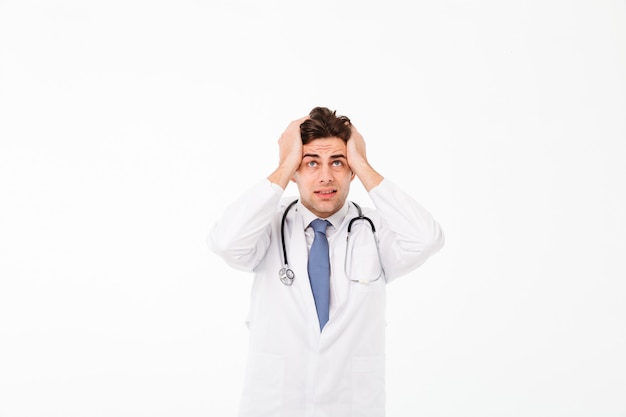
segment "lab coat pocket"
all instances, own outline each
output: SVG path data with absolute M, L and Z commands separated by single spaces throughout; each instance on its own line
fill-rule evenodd
M 248 358 L 247 371 L 245 376 L 240 415 L 245 416 L 251 415 L 258 416 L 280 416 L 284 384 L 285 361 L 283 356 L 274 354 L 255 352 L 250 352 Z
M 385 384 L 384 379 L 385 367 L 384 356 L 379 355 L 373 356 L 358 356 L 353 358 L 352 363 L 352 417 L 382 417 L 385 413 Z
M 384 274 L 379 253 L 379 249 L 375 237 L 370 233 L 364 232 L 364 229 L 360 229 L 350 237 L 346 247 L 345 262 L 345 272 L 348 279 L 353 282 L 357 282 L 363 286 L 369 286 L 384 281 Z

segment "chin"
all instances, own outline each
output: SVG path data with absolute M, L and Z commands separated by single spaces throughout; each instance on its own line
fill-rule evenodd
M 323 214 L 324 214 L 324 217 L 328 217 L 340 210 L 342 206 L 342 204 L 337 204 L 337 202 L 335 201 L 327 201 L 329 202 L 324 202 L 320 204 L 317 204 L 315 208 L 318 213 Z

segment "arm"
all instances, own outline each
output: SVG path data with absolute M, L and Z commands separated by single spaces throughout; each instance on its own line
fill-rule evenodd
M 279 147 L 279 165 L 266 179 L 249 190 L 232 204 L 225 211 L 221 219 L 213 225 L 209 235 L 208 242 L 212 250 L 223 258 L 230 266 L 251 272 L 262 260 L 270 244 L 271 234 L 271 222 L 280 204 L 280 199 L 288 183 L 298 168 L 302 158 L 302 145 L 300 133 L 300 125 L 308 116 L 291 122 L 278 141 Z
M 211 250 L 223 258 L 226 263 L 235 268 L 246 271 L 251 271 L 261 262 L 269 247 L 271 236 L 271 222 L 279 206 L 281 197 L 284 189 L 264 179 L 251 188 L 230 205 L 219 220 L 213 224 L 209 234 L 208 241 Z
M 368 192 L 377 210 L 380 220 L 381 226 L 378 233 L 379 245 L 386 278 L 388 282 L 399 276 L 409 272 L 422 264 L 442 247 L 444 242 L 444 235 L 439 225 L 433 218 L 429 212 L 407 194 L 372 168 L 367 159 L 365 143 L 361 134 L 351 124 L 352 134 L 347 144 L 348 163 L 363 185 Z
M 380 224 L 378 235 L 380 251 L 386 278 L 388 282 L 415 269 L 440 250 L 444 243 L 444 234 L 439 224 L 428 211 L 409 195 L 388 179 L 384 179 L 378 186 L 371 190 L 369 194 L 376 208 Z

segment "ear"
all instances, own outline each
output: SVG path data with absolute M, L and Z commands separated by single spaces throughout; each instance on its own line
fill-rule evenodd
M 352 170 L 351 173 L 351 177 L 350 181 L 353 181 L 355 177 L 355 174 Z

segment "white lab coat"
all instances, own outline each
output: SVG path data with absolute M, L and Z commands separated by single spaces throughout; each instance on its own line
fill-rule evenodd
M 285 234 L 289 264 L 296 275 L 292 286 L 281 284 L 278 273 L 283 264 L 280 237 L 281 216 L 289 201 L 282 199 L 283 189 L 267 180 L 261 181 L 227 209 L 224 215 L 211 229 L 209 244 L 230 266 L 255 273 L 248 318 L 249 338 L 249 353 L 239 417 L 337 417 L 362 416 L 380 417 L 385 415 L 385 285 L 392 280 L 415 269 L 442 247 L 444 239 L 440 227 L 427 211 L 390 181 L 386 179 L 369 193 L 376 210 L 363 207 L 364 214 L 372 219 L 376 228 L 385 276 L 369 285 L 349 281 L 344 273 L 347 223 L 358 213 L 351 203 L 346 218 L 329 240 L 331 267 L 331 317 L 321 333 L 307 272 L 308 251 L 299 203 L 291 209 L 286 219 Z M 368 256 L 359 256 L 358 267 L 366 270 L 378 267 L 378 257 L 374 251 Z M 362 224 L 353 226 L 351 241 L 359 233 L 369 233 L 369 226 Z

